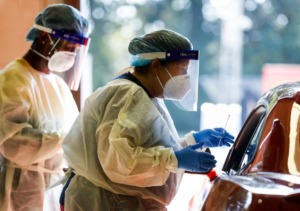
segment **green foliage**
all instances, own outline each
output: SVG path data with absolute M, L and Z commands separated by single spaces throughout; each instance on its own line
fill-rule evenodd
M 208 72 L 215 72 L 218 67 L 214 65 L 207 65 L 205 61 L 210 61 L 214 57 L 206 54 L 211 53 L 213 54 L 217 52 L 217 48 L 212 51 L 206 51 L 206 45 L 210 46 L 210 42 L 218 42 L 209 32 L 204 34 L 201 30 L 201 26 L 203 19 L 201 11 L 202 7 L 202 2 L 198 0 L 175 1 L 145 1 L 144 4 L 130 4 L 125 1 L 112 1 L 108 5 L 103 1 L 90 0 L 90 5 L 94 29 L 91 35 L 92 41 L 90 51 L 94 55 L 93 70 L 93 85 L 94 89 L 105 84 L 115 76 L 115 73 L 124 68 L 129 66 L 130 56 L 127 50 L 128 44 L 133 37 L 144 34 L 153 29 L 160 28 L 168 28 L 178 32 L 185 36 L 189 37 L 195 48 L 201 51 L 201 58 L 205 58 L 200 64 L 201 71 L 205 73 L 205 65 L 209 67 Z M 199 120 L 200 116 L 199 112 L 186 112 L 182 111 L 169 102 L 166 103 L 170 111 L 179 130 L 185 130 L 190 129 L 199 130 Z M 171 6 L 177 3 L 186 2 L 186 5 Z M 126 17 L 126 9 L 132 13 L 136 13 L 135 15 L 129 14 Z M 190 117 L 182 120 L 183 115 Z M 123 14 L 118 13 L 123 9 Z M 123 17 L 118 17 L 118 14 Z
M 253 23 L 253 27 L 249 30 L 245 32 L 244 38 L 245 42 L 244 47 L 244 61 L 243 70 L 245 74 L 260 74 L 263 64 L 268 63 L 300 63 L 300 57 L 298 53 L 300 48 L 299 30 L 300 28 L 300 12 L 299 14 L 300 1 L 290 0 L 267 0 L 260 4 L 256 4 L 256 8 L 254 11 L 245 9 L 245 15 L 251 19 Z
M 211 32 L 204 32 L 201 30 L 203 19 L 201 11 L 202 9 L 202 2 L 198 0 L 176 0 L 158 1 L 160 0 L 130 1 L 121 0 L 115 1 L 104 1 L 90 0 L 90 5 L 94 29 L 91 36 L 92 40 L 90 51 L 94 56 L 94 79 L 93 84 L 95 89 L 100 86 L 104 85 L 109 79 L 113 78 L 115 72 L 129 66 L 130 55 L 127 51 L 127 47 L 129 42 L 133 37 L 144 34 L 155 28 L 168 28 L 178 32 L 190 38 L 191 42 L 194 44 L 194 48 L 200 50 L 201 56 L 200 68 L 202 73 L 217 72 L 216 62 L 211 61 L 218 52 L 218 38 L 213 36 Z M 126 17 L 126 9 L 136 15 L 128 14 Z M 123 18 L 118 16 L 123 11 Z M 136 2 L 134 5 L 127 2 Z M 213 65 L 208 65 L 210 60 Z M 176 2 L 180 5 L 176 7 Z M 145 2 L 140 4 L 137 2 Z M 111 2 L 106 4 L 104 2 Z M 209 68 L 204 68 L 206 66 Z

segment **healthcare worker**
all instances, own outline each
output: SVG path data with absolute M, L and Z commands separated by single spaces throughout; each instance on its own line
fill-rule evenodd
M 216 162 L 213 155 L 205 152 L 199 152 L 195 150 L 202 147 L 229 146 L 233 143 L 233 136 L 221 128 L 209 129 L 199 132 L 191 132 L 181 139 L 178 135 L 170 115 L 162 99 L 174 100 L 182 109 L 193 110 L 197 107 L 198 59 L 198 51 L 192 50 L 192 45 L 187 38 L 171 30 L 163 29 L 133 39 L 129 45 L 129 51 L 132 55 L 131 70 L 98 89 L 86 100 L 83 108 L 63 143 L 64 154 L 72 170 L 74 175 L 65 193 L 65 210 L 131 210 L 166 210 L 166 206 L 171 202 L 177 190 L 184 171 L 201 172 L 207 172 L 214 167 Z
M 55 182 L 56 178 L 62 176 L 63 151 L 61 146 L 62 141 L 78 114 L 78 109 L 69 88 L 76 89 L 80 75 L 80 65 L 88 46 L 89 40 L 86 36 L 88 32 L 88 22 L 76 8 L 63 4 L 55 4 L 49 6 L 36 16 L 35 23 L 28 33 L 26 39 L 33 42 L 30 48 L 22 58 L 17 58 L 0 71 L 0 210 L 7 211 L 43 210 L 44 192 L 47 187 Z M 53 73 L 54 71 L 59 72 L 60 76 Z

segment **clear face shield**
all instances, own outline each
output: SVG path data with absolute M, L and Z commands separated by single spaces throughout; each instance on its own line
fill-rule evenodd
M 44 31 L 50 34 L 49 38 L 52 43 L 52 47 L 51 52 L 54 52 L 52 56 L 48 58 L 48 65 L 49 69 L 57 74 L 64 79 L 67 84 L 71 90 L 77 90 L 79 86 L 80 81 L 83 70 L 82 68 L 84 63 L 84 59 L 88 51 L 89 46 L 90 42 L 90 38 L 85 37 L 81 36 L 61 30 L 56 30 L 48 28 L 38 25 L 34 25 L 34 27 L 42 31 Z
M 178 107 L 183 110 L 190 111 L 197 111 L 198 107 L 198 90 L 199 68 L 199 51 L 193 50 L 187 51 L 177 51 L 163 52 L 147 53 L 136 55 L 139 59 L 146 60 L 159 59 L 167 61 L 176 61 L 180 60 L 187 61 L 184 66 L 178 67 L 186 69 L 186 73 L 184 77 L 189 79 L 189 87 L 187 92 L 185 92 L 180 99 L 176 99 L 166 98 L 164 99 L 171 100 Z M 182 90 L 177 90 L 179 92 Z M 186 86 L 183 88 L 186 89 Z M 180 89 L 180 85 L 179 88 Z

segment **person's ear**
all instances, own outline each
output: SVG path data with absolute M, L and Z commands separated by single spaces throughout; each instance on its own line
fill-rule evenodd
M 45 32 L 41 31 L 39 35 L 34 41 L 32 44 L 33 47 L 34 45 L 34 47 L 39 49 L 41 48 L 45 49 L 44 48 L 49 45 L 50 41 L 48 36 L 50 36 Z
M 159 59 L 156 59 L 152 60 L 152 61 L 150 65 L 150 69 L 152 73 L 152 74 L 157 75 L 158 75 L 159 72 L 161 67 L 161 63 Z
M 49 42 L 49 36 L 48 38 L 49 34 L 46 32 L 40 31 L 39 37 L 37 38 L 41 44 L 44 44 Z

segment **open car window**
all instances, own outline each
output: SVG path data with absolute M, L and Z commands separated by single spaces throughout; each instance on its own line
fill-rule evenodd
M 247 147 L 245 151 L 244 156 L 242 160 L 238 169 L 239 170 L 240 170 L 247 166 L 247 164 L 250 164 L 253 159 L 258 147 L 259 139 L 261 137 L 262 129 L 264 121 L 260 121 L 258 124 L 258 126 L 255 130 L 251 138 L 250 142 Z
M 223 167 L 223 171 L 230 173 L 234 173 L 243 168 L 245 164 L 249 163 L 253 157 L 258 143 L 263 122 L 266 113 L 266 109 L 262 104 L 252 111 L 249 115 L 240 132 L 235 141 L 235 143 L 232 148 L 229 152 Z

